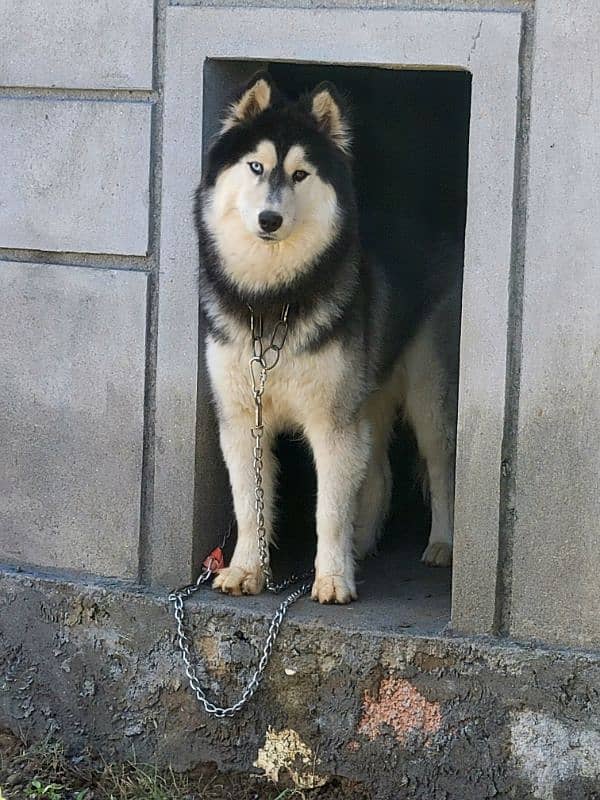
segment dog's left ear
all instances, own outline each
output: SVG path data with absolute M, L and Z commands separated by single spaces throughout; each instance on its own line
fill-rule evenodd
M 272 79 L 267 71 L 260 71 L 254 75 L 242 89 L 236 98 L 230 105 L 222 122 L 221 134 L 225 132 L 236 125 L 249 121 L 267 109 L 273 104 L 277 91 Z
M 310 112 L 317 121 L 319 128 L 346 154 L 350 153 L 352 140 L 349 116 L 347 107 L 334 85 L 328 82 L 323 82 L 318 85 L 309 96 L 309 102 Z

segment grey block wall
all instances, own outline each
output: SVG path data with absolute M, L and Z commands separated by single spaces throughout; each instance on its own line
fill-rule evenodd
M 59 99 L 49 96 L 42 99 L 6 98 L 0 104 L 0 149 L 3 154 L 3 178 L 0 190 L 0 239 L 5 247 L 34 250 L 146 255 L 148 247 L 148 206 L 150 150 L 150 106 L 146 103 L 101 102 Z
M 599 8 L 590 0 L 571 5 L 542 0 L 537 5 L 532 94 L 522 333 L 521 387 L 518 418 L 516 474 L 516 515 L 512 545 L 512 598 L 509 630 L 519 638 L 535 637 L 558 642 L 600 646 L 600 225 L 600 147 L 600 96 L 594 84 L 600 69 Z
M 0 312 L 0 560 L 29 573 L 52 568 L 58 588 L 100 582 L 113 601 L 126 586 L 143 583 L 155 603 L 165 600 L 165 587 L 189 581 L 227 521 L 229 505 L 199 344 L 195 262 L 190 197 L 202 163 L 204 107 L 210 112 L 227 86 L 210 84 L 217 74 L 204 59 L 226 59 L 232 77 L 268 59 L 338 60 L 374 64 L 463 68 L 474 75 L 456 499 L 457 517 L 452 619 L 453 636 L 492 635 L 501 651 L 512 640 L 587 649 L 594 664 L 600 647 L 600 521 L 600 353 L 598 198 L 600 171 L 598 91 L 600 8 L 590 0 L 427 0 L 356 2 L 214 2 L 210 6 L 191 0 L 80 3 L 4 0 L 0 33 L 0 286 L 2 305 Z M 17 589 L 32 620 L 39 605 L 26 599 L 27 582 Z M 4 588 L 13 585 L 15 573 L 7 566 Z M 569 715 L 558 699 L 551 713 Z M 101 582 L 112 575 L 125 584 Z
M 15 294 L 4 322 L 7 344 L 2 356 L 16 386 L 5 390 L 5 419 L 13 452 L 38 453 L 18 461 L 8 479 L 2 549 L 5 559 L 133 577 L 164 587 L 189 580 L 229 515 L 226 485 L 199 347 L 194 243 L 189 198 L 200 173 L 203 129 L 228 85 L 264 60 L 282 58 L 447 65 L 469 69 L 474 75 L 461 377 L 453 625 L 461 632 L 495 632 L 571 644 L 598 644 L 600 634 L 595 593 L 586 589 L 597 569 L 598 472 L 597 329 L 593 190 L 592 143 L 598 112 L 593 86 L 593 27 L 582 23 L 596 8 L 509 2 L 454 2 L 444 13 L 436 2 L 414 2 L 409 10 L 360 10 L 360 3 L 332 3 L 337 10 L 261 9 L 140 1 L 125 5 L 105 0 L 87 14 L 65 0 L 52 5 L 7 3 L 0 62 L 0 145 L 5 159 L 0 195 L 1 276 Z M 83 366 L 70 385 L 56 383 L 65 434 L 47 408 L 36 424 L 40 441 L 53 442 L 46 455 L 29 426 L 36 397 L 48 397 L 49 378 L 72 369 L 78 358 Z M 103 405 L 113 369 L 118 387 L 103 439 L 71 421 L 79 406 Z M 53 504 L 46 523 L 31 510 L 47 492 Z M 292 46 L 276 32 L 291 26 L 305 34 Z M 228 71 L 204 69 L 204 59 L 228 58 Z M 576 79 L 569 94 L 562 91 L 566 71 Z M 74 479 L 54 487 L 60 468 Z M 96 529 L 107 547 L 88 540 Z M 93 473 L 105 449 L 108 464 Z M 554 248 L 551 232 L 560 232 L 560 248 Z M 79 540 L 81 552 L 63 556 Z M 49 42 L 42 58 L 38 43 Z
M 126 3 L 104 0 L 77 3 L 72 0 L 54 0 L 50 3 L 15 0 L 2 0 L 2 25 L 0 31 L 0 80 L 3 86 L 26 87 L 45 87 L 91 89 L 152 89 L 154 0 L 132 0 Z
M 0 149 L 3 158 L 0 188 L 0 294 L 2 298 L 0 366 L 0 557 L 4 562 L 138 579 L 140 570 L 148 315 L 155 265 L 150 251 L 151 139 L 151 117 L 157 94 L 153 91 L 154 11 L 152 0 L 139 0 L 125 5 L 109 0 L 92 3 L 22 3 L 6 0 L 1 8 L 0 49 Z
M 143 418 L 146 276 L 139 272 L 4 262 L 0 269 L 0 290 L 4 309 L 0 319 L 0 340 L 11 345 L 0 348 L 2 426 L 0 517 L 3 558 L 15 564 L 30 563 L 137 579 L 138 565 Z

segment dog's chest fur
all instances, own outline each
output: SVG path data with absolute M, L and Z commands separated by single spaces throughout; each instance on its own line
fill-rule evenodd
M 297 430 L 306 431 L 309 426 L 330 426 L 335 418 L 349 417 L 362 401 L 362 366 L 341 343 L 335 339 L 315 352 L 299 349 L 290 335 L 284 347 L 278 363 L 268 374 L 263 400 L 264 419 L 270 433 L 275 434 L 285 430 Z M 249 427 L 253 422 L 255 409 L 249 363 L 252 353 L 252 341 L 249 328 L 225 343 L 208 335 L 206 353 L 209 372 L 220 420 L 226 423 L 247 419 Z M 266 342 L 271 331 L 265 331 Z

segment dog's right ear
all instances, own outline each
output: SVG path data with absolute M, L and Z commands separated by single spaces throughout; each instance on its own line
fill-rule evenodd
M 272 105 L 277 91 L 270 75 L 265 71 L 260 71 L 255 74 L 239 93 L 237 98 L 232 102 L 228 109 L 225 117 L 222 121 L 221 134 L 239 124 L 249 121 L 264 111 Z

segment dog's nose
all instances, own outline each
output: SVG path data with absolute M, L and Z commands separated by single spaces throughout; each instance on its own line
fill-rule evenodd
M 267 233 L 272 233 L 278 229 L 281 225 L 283 220 L 282 215 L 274 211 L 268 210 L 264 210 L 259 213 L 258 218 L 259 224 L 262 230 Z

